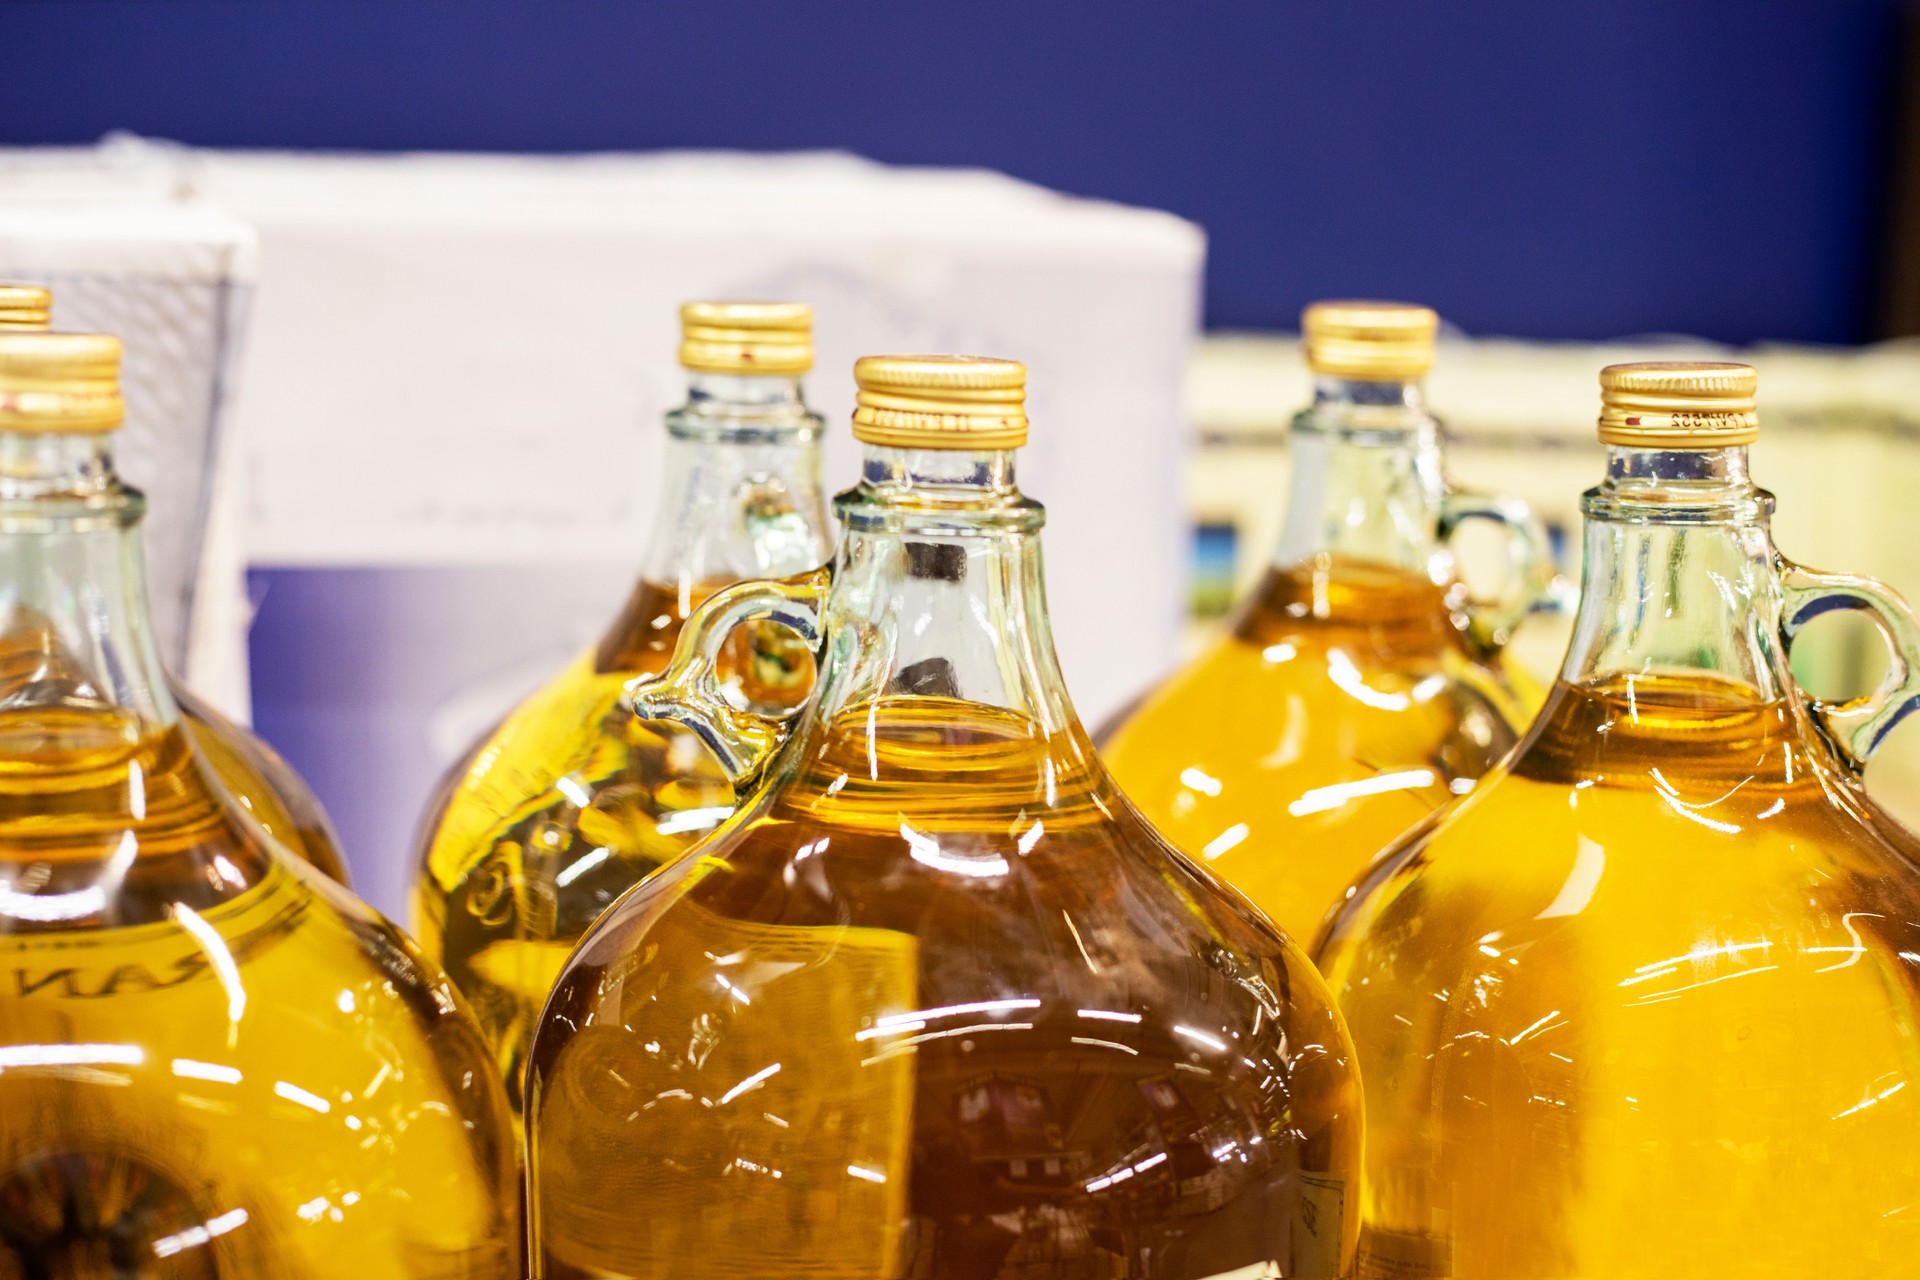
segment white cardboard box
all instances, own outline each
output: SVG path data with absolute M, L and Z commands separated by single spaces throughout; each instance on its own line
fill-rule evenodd
M 247 715 L 246 619 L 238 441 L 229 424 L 230 396 L 256 263 L 252 230 L 217 207 L 161 182 L 161 167 L 117 144 L 99 151 L 0 151 L 0 281 L 52 286 L 56 329 L 113 333 L 124 342 L 122 381 L 128 412 L 115 459 L 123 475 L 149 495 L 143 527 L 151 609 L 162 659 L 200 692 L 236 716 Z

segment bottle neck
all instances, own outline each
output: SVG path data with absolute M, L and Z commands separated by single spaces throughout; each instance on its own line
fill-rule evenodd
M 176 722 L 178 713 L 164 680 L 149 616 L 139 524 L 146 504 L 142 494 L 122 483 L 112 465 L 107 435 L 49 434 L 0 434 L 0 717 L 20 717 L 16 725 L 53 711 L 118 713 L 130 741 Z
M 1792 688 L 1779 635 L 1782 601 L 1778 564 L 1769 529 L 1773 496 L 1750 483 L 1747 450 L 1673 451 L 1610 447 L 1605 481 L 1583 497 L 1586 539 L 1581 600 L 1562 676 L 1570 686 L 1619 685 L 1654 676 L 1725 682 L 1774 703 Z
M 782 577 L 817 567 L 830 556 L 818 451 L 823 421 L 806 407 L 798 378 L 694 373 L 689 376 L 689 402 L 667 415 L 665 482 L 658 517 L 642 567 L 645 581 L 678 594 L 681 617 L 715 584 L 750 578 Z
M 1328 556 L 1411 570 L 1422 575 L 1450 576 L 1452 564 L 1435 562 L 1446 555 L 1436 536 L 1439 507 L 1445 491 L 1440 460 L 1438 424 L 1426 408 L 1419 382 L 1362 381 L 1321 376 L 1316 379 L 1314 403 L 1293 420 L 1290 440 L 1291 486 L 1275 568 L 1286 569 Z
M 944 697 L 1015 713 L 1036 725 L 1044 738 L 1065 737 L 1092 752 L 1068 698 L 1054 650 L 1045 599 L 1039 531 L 1044 521 L 1044 508 L 1018 491 L 1012 451 L 916 450 L 869 446 L 864 454 L 861 482 L 834 500 L 843 531 L 826 612 L 829 677 L 819 696 L 822 721 L 854 706 L 897 695 Z

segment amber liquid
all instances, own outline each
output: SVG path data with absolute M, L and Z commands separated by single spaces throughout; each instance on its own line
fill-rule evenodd
M 343 891 L 287 856 L 238 814 L 179 728 L 152 732 L 111 706 L 69 703 L 0 712 L 0 1276 L 103 1280 L 511 1277 L 518 1261 L 511 1129 L 482 1044 L 445 983 L 399 933 Z
M 313 792 L 284 759 L 256 735 L 231 720 L 176 682 L 170 689 L 196 745 L 232 795 L 266 831 L 291 852 L 343 886 L 351 882 L 330 823 Z
M 623 707 L 624 686 L 637 675 L 656 673 L 668 664 L 685 618 L 719 583 L 683 595 L 674 589 L 643 582 L 600 645 L 515 709 L 450 772 L 424 825 L 411 913 L 415 934 L 472 1003 L 517 1116 L 521 1108 L 524 1066 L 533 1028 L 563 962 L 586 929 L 620 893 L 709 833 L 734 810 L 735 790 L 697 736 L 669 724 L 635 718 Z M 770 627 L 739 628 L 723 652 L 723 673 L 746 698 L 762 705 L 793 705 L 812 684 L 811 653 Z
M 1250 897 L 1289 933 L 1304 941 L 1313 937 L 1330 909 L 1379 850 L 1487 771 L 1513 745 L 1528 710 L 1502 664 L 1475 655 L 1451 619 L 1442 589 L 1411 571 L 1323 555 L 1305 564 L 1272 570 L 1225 638 L 1151 695 L 1102 744 L 1103 755 L 1129 797 L 1167 837 Z
M 588 936 L 561 979 L 534 1050 L 529 1111 L 535 1273 L 547 1277 L 1205 1277 L 1270 1262 L 1288 1276 L 1340 1276 L 1351 1251 L 1359 1121 L 1345 1036 L 1306 957 L 1164 845 L 1110 785 L 1077 729 L 1052 739 L 1016 713 L 944 697 L 888 696 L 815 723 L 752 812 L 621 901 Z
M 233 797 L 264 828 L 288 850 L 343 885 L 349 880 L 332 828 L 313 793 L 281 757 L 248 730 L 236 724 L 176 681 L 169 688 L 195 743 Z M 17 606 L 11 611 L 8 628 L 0 637 L 0 692 L 42 702 L 53 696 L 98 701 L 100 697 L 85 670 L 64 653 L 51 625 L 35 611 Z
M 1920 1245 L 1920 843 L 1872 806 L 1795 709 L 1719 679 L 1672 675 L 1592 688 L 1557 687 L 1529 744 L 1458 809 L 1385 862 L 1336 925 L 1318 958 L 1350 1022 L 1366 1078 L 1368 1156 L 1362 1275 L 1516 1280 L 1568 1277 L 1912 1277 Z

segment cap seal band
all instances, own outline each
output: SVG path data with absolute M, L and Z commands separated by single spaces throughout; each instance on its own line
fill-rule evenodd
M 1362 381 L 1409 381 L 1423 376 L 1431 369 L 1438 315 L 1429 308 L 1405 303 L 1358 301 L 1315 302 L 1303 311 L 1301 323 L 1306 360 L 1316 374 Z
M 1028 421 L 1024 410 L 1026 369 L 1016 361 L 964 356 L 874 356 L 856 361 L 857 405 L 853 418 L 854 437 L 865 443 L 892 447 L 967 450 L 996 450 L 1022 447 L 1028 439 Z
M 1602 443 L 1626 447 L 1677 450 L 1698 450 L 1745 446 L 1757 440 L 1759 421 L 1755 405 L 1757 371 L 1745 364 L 1709 362 L 1647 362 L 1609 366 L 1600 373 L 1602 406 L 1597 433 Z
M 119 387 L 120 341 L 108 335 L 59 333 L 23 330 L 0 331 L 0 431 L 16 433 L 108 433 L 119 427 L 124 419 L 124 405 Z
M 683 367 L 696 372 L 795 375 L 812 369 L 811 308 L 802 303 L 694 302 L 681 306 L 682 338 L 679 358 Z
M 45 330 L 51 326 L 52 295 L 50 290 L 37 286 L 0 284 L 0 330 Z

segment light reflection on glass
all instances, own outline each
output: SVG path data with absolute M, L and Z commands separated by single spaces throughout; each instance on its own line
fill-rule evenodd
M 73 1044 L 46 1044 L 0 1045 L 0 1070 L 53 1066 L 86 1065 L 120 1065 L 137 1066 L 144 1063 L 146 1055 L 143 1046 L 128 1044 L 77 1043 Z

